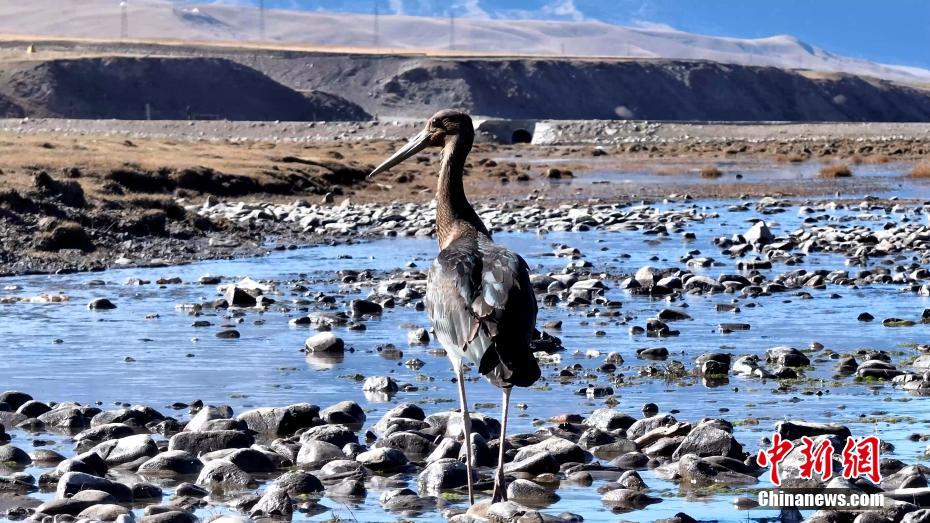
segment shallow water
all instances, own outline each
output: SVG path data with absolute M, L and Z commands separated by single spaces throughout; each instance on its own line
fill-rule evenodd
M 246 277 L 281 281 L 308 280 L 312 294 L 355 292 L 344 299 L 366 296 L 370 289 L 353 291 L 338 283 L 337 269 L 372 269 L 378 277 L 412 262 L 424 270 L 436 252 L 435 240 L 401 238 L 348 245 L 318 247 L 275 253 L 267 257 L 193 264 L 179 267 L 114 270 L 102 273 L 0 279 L 0 286 L 20 286 L 19 290 L 0 293 L 27 296 L 59 291 L 71 297 L 67 303 L 0 305 L 1 388 L 23 390 L 44 401 L 101 402 L 105 410 L 119 402 L 148 404 L 171 416 L 170 404 L 200 399 L 209 404 L 230 404 L 238 413 L 250 408 L 308 402 L 324 406 L 346 399 L 358 401 L 368 412 L 368 427 L 398 402 L 419 402 L 428 413 L 457 408 L 448 360 L 428 354 L 435 345 L 408 348 L 406 333 L 410 325 L 428 327 L 426 315 L 411 308 L 386 309 L 382 319 L 366 321 L 367 332 L 334 329 L 354 351 L 338 361 L 307 357 L 299 350 L 312 330 L 287 324 L 301 312 L 279 310 L 296 296 L 286 291 L 266 313 L 248 312 L 240 320 L 207 309 L 198 319 L 212 321 L 212 327 L 192 328 L 193 316 L 174 307 L 179 303 L 208 302 L 216 298 L 216 286 L 196 283 L 205 274 L 222 276 L 225 284 Z M 577 362 L 595 371 L 603 358 L 588 359 L 574 351 L 619 352 L 626 361 L 618 370 L 626 375 L 628 384 L 616 389 L 617 409 L 639 418 L 641 405 L 652 401 L 681 420 L 722 417 L 735 423 L 735 437 L 752 453 L 758 451 L 760 437 L 770 435 L 777 420 L 833 421 L 848 425 L 855 436 L 876 433 L 897 447 L 892 456 L 911 464 L 922 456 L 923 445 L 906 439 L 911 432 L 930 432 L 930 403 L 883 384 L 857 384 L 850 378 L 833 381 L 835 361 L 814 361 L 814 368 L 787 393 L 778 391 L 779 382 L 731 377 L 727 385 L 707 386 L 692 377 L 675 383 L 636 374 L 652 362 L 637 359 L 636 348 L 664 346 L 690 369 L 697 355 L 710 351 L 763 355 L 766 349 L 781 345 L 805 348 L 814 340 L 839 353 L 865 348 L 895 351 L 893 361 L 904 370 L 903 360 L 916 353 L 908 344 L 926 343 L 930 326 L 921 323 L 909 328 L 883 328 L 880 320 L 885 317 L 918 318 L 930 300 L 904 293 L 894 284 L 850 289 L 830 285 L 826 290 L 809 290 L 813 298 L 803 300 L 791 293 L 740 301 L 741 314 L 715 312 L 714 304 L 732 301 L 736 295 L 688 296 L 670 305 L 684 308 L 693 319 L 670 323 L 682 335 L 659 340 L 628 334 L 630 325 L 641 325 L 670 303 L 609 289 L 607 297 L 621 301 L 629 323 L 591 318 L 563 306 L 540 308 L 539 323 L 562 319 L 563 367 Z M 495 239 L 524 255 L 535 272 L 561 271 L 570 260 L 550 256 L 554 244 L 577 246 L 596 269 L 617 277 L 634 273 L 640 266 L 684 266 L 678 258 L 695 249 L 721 264 L 704 270 L 708 275 L 737 272 L 733 260 L 720 254 L 711 239 L 745 231 L 757 211 L 728 211 L 733 202 L 692 204 L 714 218 L 683 224 L 698 239 L 658 238 L 637 231 L 533 234 L 501 233 Z M 544 511 L 578 513 L 588 521 L 650 521 L 683 511 L 698 519 L 735 521 L 775 516 L 772 512 L 737 512 L 730 503 L 735 494 L 692 495 L 644 470 L 643 479 L 664 501 L 647 509 L 618 516 L 602 505 L 596 487 L 563 486 L 557 491 L 562 499 Z M 511 432 L 533 431 L 535 421 L 570 412 L 586 415 L 604 403 L 574 393 L 589 383 L 608 384 L 600 373 L 597 380 L 548 381 L 535 388 L 515 390 L 512 403 L 527 403 L 527 409 L 512 411 Z M 324 497 L 330 511 L 305 519 L 326 520 L 333 514 L 352 521 L 395 521 L 399 516 L 382 512 L 376 490 L 371 488 L 364 503 L 351 506 Z M 360 384 L 347 375 L 391 375 L 400 383 L 414 383 L 420 390 L 400 393 L 386 402 L 363 395 Z M 483 404 L 479 411 L 498 417 L 499 391 L 481 380 L 469 383 L 469 402 Z M 844 269 L 844 258 L 835 254 L 810 254 L 800 266 L 775 265 L 770 274 L 802 268 Z M 781 214 L 764 217 L 777 234 L 803 226 L 796 206 Z M 874 228 L 904 216 L 864 213 L 858 210 L 831 213 Z M 119 306 L 115 311 L 90 312 L 85 305 L 94 297 L 108 297 Z M 154 281 L 160 277 L 180 277 L 184 284 L 126 286 L 129 277 Z M 749 322 L 752 330 L 722 334 L 717 327 L 720 322 Z M 391 342 L 404 352 L 401 359 L 385 359 L 374 349 Z M 234 325 L 241 333 L 239 340 L 214 337 L 224 323 Z M 31 451 L 30 435 L 15 432 L 14 443 Z M 54 448 L 67 456 L 73 452 L 63 438 L 42 438 L 56 441 Z M 415 356 L 427 364 L 417 372 L 402 362 Z M 871 311 L 877 321 L 862 324 L 855 318 L 862 311 Z M 428 521 L 441 519 L 435 511 L 414 519 Z M 669 204 L 662 208 L 683 209 L 693 205 Z

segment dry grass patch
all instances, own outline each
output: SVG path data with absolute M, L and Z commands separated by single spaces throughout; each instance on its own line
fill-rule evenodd
M 716 166 L 704 166 L 700 171 L 700 176 L 703 178 L 718 178 L 723 176 L 723 172 Z
M 834 164 L 828 165 L 820 169 L 819 174 L 820 177 L 829 178 L 840 178 L 851 177 L 853 173 L 847 164 Z
M 930 162 L 924 161 L 925 162 L 920 162 L 914 165 L 909 173 L 908 172 L 909 176 L 919 178 L 930 178 Z

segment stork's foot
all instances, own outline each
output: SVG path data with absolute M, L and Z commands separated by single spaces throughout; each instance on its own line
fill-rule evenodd
M 492 493 L 492 504 L 495 503 L 508 500 L 507 495 L 507 486 L 505 478 L 502 470 L 497 476 L 494 483 L 494 487 Z

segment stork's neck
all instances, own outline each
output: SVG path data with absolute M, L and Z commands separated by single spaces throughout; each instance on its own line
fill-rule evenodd
M 437 202 L 437 214 L 436 223 L 439 243 L 441 249 L 461 234 L 472 229 L 490 238 L 490 234 L 465 195 L 463 184 L 463 177 L 466 159 L 473 142 L 473 134 L 465 132 L 448 137 L 443 150 L 436 198 Z

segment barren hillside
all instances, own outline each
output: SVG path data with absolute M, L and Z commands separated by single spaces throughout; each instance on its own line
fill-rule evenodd
M 338 97 L 314 91 L 305 95 L 278 83 L 253 69 L 236 62 L 220 58 L 176 58 L 109 57 L 5 62 L 0 70 L 0 115 L 15 116 L 82 118 L 159 119 L 296 120 L 300 121 L 369 119 L 369 115 L 357 106 Z

